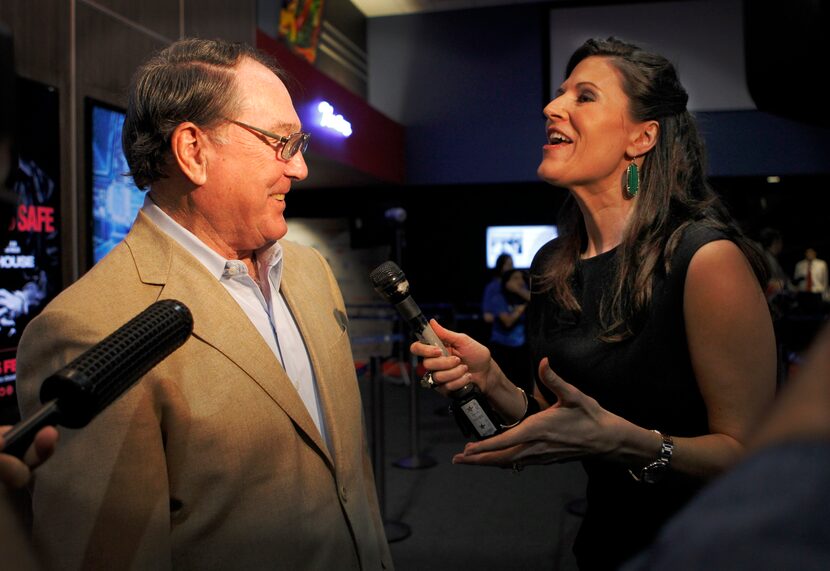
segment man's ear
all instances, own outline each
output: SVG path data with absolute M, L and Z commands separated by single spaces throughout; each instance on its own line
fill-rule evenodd
M 639 157 L 644 155 L 652 149 L 656 144 L 659 133 L 659 123 L 655 120 L 650 120 L 640 124 L 634 133 L 634 136 L 627 150 L 629 157 Z
M 191 122 L 185 122 L 178 125 L 171 136 L 171 151 L 176 164 L 182 173 L 186 177 L 196 186 L 203 186 L 207 180 L 207 136 L 198 126 Z

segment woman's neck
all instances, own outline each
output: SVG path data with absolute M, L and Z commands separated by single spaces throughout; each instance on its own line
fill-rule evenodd
M 583 215 L 587 238 L 587 245 L 582 257 L 589 258 L 607 252 L 618 246 L 622 241 L 634 204 L 633 200 L 625 200 L 620 189 L 616 188 L 600 191 L 577 188 L 571 190 Z

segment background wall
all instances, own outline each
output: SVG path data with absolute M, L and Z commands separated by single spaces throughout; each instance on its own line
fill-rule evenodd
M 689 95 L 688 109 L 695 111 L 755 109 L 744 76 L 743 0 L 684 0 L 669 2 L 645 2 L 612 6 L 578 6 L 549 9 L 550 37 L 550 93 L 554 93 L 564 78 L 567 62 L 571 54 L 589 37 L 618 37 L 652 49 L 670 59 L 674 64 Z
M 523 182 L 534 181 L 545 135 L 542 114 L 546 79 L 543 75 L 547 16 L 547 11 L 537 5 L 371 18 L 368 25 L 369 80 L 369 103 L 407 127 L 407 180 L 412 185 L 431 184 Z
M 544 136 L 542 110 L 552 86 L 562 82 L 565 62 L 576 45 L 587 37 L 614 34 L 630 40 L 643 41 L 677 60 L 709 147 L 710 175 L 727 177 L 778 174 L 830 174 L 830 131 L 757 112 L 748 96 L 744 74 L 742 1 L 738 0 L 692 0 L 672 2 L 648 2 L 568 8 L 532 5 L 373 18 L 368 23 L 368 48 L 370 68 L 369 102 L 407 127 L 408 182 L 415 184 L 534 182 Z M 786 70 L 770 70 L 770 82 L 793 82 L 794 91 L 799 80 L 786 76 Z M 799 96 L 793 91 L 793 105 L 798 105 Z

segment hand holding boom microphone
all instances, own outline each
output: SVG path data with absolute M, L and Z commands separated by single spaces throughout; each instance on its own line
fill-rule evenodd
M 445 356 L 450 354 L 430 325 L 418 306 L 409 294 L 409 283 L 400 267 L 392 261 L 387 261 L 374 269 L 370 274 L 370 279 L 376 292 L 388 302 L 393 304 L 419 340 L 427 344 L 439 347 Z M 463 433 L 467 436 L 472 434 L 479 439 L 487 438 L 502 431 L 500 422 L 488 402 L 473 383 L 449 394 L 453 401 L 451 409 Z
M 40 399 L 44 405 L 31 416 L 16 425 L 4 435 L 5 447 L 0 451 L 21 458 L 32 442 L 37 432 L 46 425 L 59 425 L 71 428 L 83 428 L 96 416 L 131 387 L 141 377 L 185 342 L 192 333 L 193 321 L 190 311 L 184 304 L 175 300 L 164 300 L 156 302 L 97 344 L 45 380 L 41 386 Z

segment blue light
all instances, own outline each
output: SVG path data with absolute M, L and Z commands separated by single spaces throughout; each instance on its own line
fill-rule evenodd
M 352 130 L 351 123 L 346 120 L 341 114 L 335 114 L 333 106 L 325 101 L 318 103 L 317 109 L 320 113 L 320 126 L 333 130 L 338 133 L 347 138 L 352 134 Z

